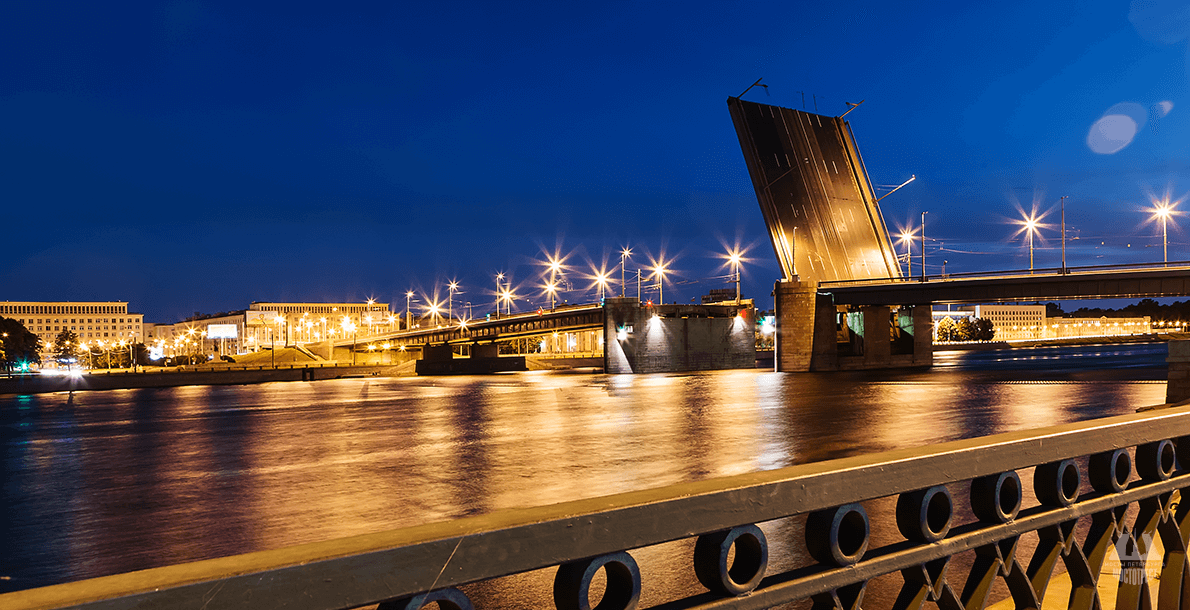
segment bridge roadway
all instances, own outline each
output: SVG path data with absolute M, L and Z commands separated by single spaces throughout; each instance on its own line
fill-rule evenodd
M 885 305 L 1001 303 L 1006 302 L 1112 298 L 1150 298 L 1190 296 L 1190 262 L 1177 262 L 1158 266 L 1148 264 L 1142 265 L 1091 267 L 1070 267 L 1066 269 L 1048 269 L 972 274 L 870 280 L 822 282 L 818 286 L 818 292 L 833 294 L 835 305 Z
M 518 313 L 488 320 L 482 319 L 472 320 L 461 326 L 420 327 L 409 330 L 389 332 L 335 341 L 334 346 L 341 347 L 386 341 L 399 345 L 410 346 L 490 342 L 544 334 L 554 332 L 568 332 L 599 329 L 603 327 L 604 317 L 603 307 L 599 303 L 561 306 L 536 312 Z

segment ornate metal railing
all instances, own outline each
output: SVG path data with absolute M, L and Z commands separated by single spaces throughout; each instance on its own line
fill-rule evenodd
M 1172 610 L 1190 607 L 1187 549 L 1190 506 L 1178 503 L 1178 491 L 1190 485 L 1190 472 L 1180 469 L 1176 448 L 1190 448 L 1190 407 L 1170 409 L 805 465 L 531 509 L 515 510 L 369 535 L 125 574 L 0 595 L 0 607 L 11 609 L 73 607 L 92 609 L 141 608 L 351 608 L 379 602 L 382 610 L 411 610 L 432 602 L 451 610 L 472 608 L 460 585 L 557 565 L 553 593 L 557 609 L 589 608 L 587 593 L 597 572 L 604 570 L 607 586 L 597 610 L 636 608 L 641 590 L 641 572 L 631 554 L 637 548 L 696 537 L 690 567 L 704 587 L 661 605 L 665 608 L 764 608 L 808 598 L 817 610 L 858 610 L 869 580 L 899 572 L 904 582 L 897 599 L 884 603 L 896 610 L 914 610 L 931 601 L 944 610 L 986 608 L 994 583 L 1004 581 L 1017 608 L 1041 608 L 1059 559 L 1064 563 L 1071 587 L 1069 609 L 1099 609 L 1099 581 L 1112 578 L 1119 608 Z M 757 523 L 804 514 L 809 564 L 769 575 L 767 542 Z M 1146 574 L 1137 561 L 1153 548 L 1158 538 L 1165 552 L 1156 598 L 1151 599 Z M 896 496 L 895 518 L 871 524 L 861 502 Z M 960 588 L 952 587 L 947 574 L 953 556 L 970 551 L 976 556 Z M 898 530 L 904 541 L 869 549 L 872 527 Z M 1026 564 L 1017 556 L 1021 535 L 1036 532 L 1038 545 Z M 968 503 L 974 519 L 954 526 L 958 502 Z M 1104 573 L 1104 562 L 1114 553 L 1124 567 L 1119 576 Z M 1033 493 L 1027 493 L 1017 470 L 1032 469 Z M 968 484 L 971 495 L 960 498 L 951 492 Z

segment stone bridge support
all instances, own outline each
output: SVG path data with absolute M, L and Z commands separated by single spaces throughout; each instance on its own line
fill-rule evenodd
M 775 284 L 776 317 L 775 366 L 777 371 L 789 372 L 920 367 L 932 365 L 932 316 L 929 303 L 894 308 L 886 305 L 869 305 L 856 308 L 852 311 L 839 311 L 831 294 L 819 292 L 816 282 L 802 281 L 780 281 Z M 841 353 L 840 344 L 849 349 Z

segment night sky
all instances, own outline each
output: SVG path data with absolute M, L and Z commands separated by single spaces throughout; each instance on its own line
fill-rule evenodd
M 1190 8 L 1176 2 L 816 3 L 373 3 L 73 3 L 38 1 L 0 4 L 0 175 L 4 244 L 0 265 L 0 300 L 125 300 L 151 322 L 173 322 L 193 313 L 243 309 L 252 301 L 357 301 L 372 297 L 403 310 L 406 289 L 445 295 L 445 281 L 456 279 L 478 315 L 491 307 L 496 272 L 510 273 L 524 311 L 544 301 L 541 278 L 547 254 L 565 254 L 572 300 L 587 300 L 592 267 L 618 268 L 620 247 L 633 248 L 630 271 L 662 256 L 670 265 L 664 300 L 684 302 L 727 284 L 722 256 L 729 246 L 749 247 L 743 290 L 765 308 L 779 273 L 725 102 L 762 76 L 769 89 L 754 88 L 745 99 L 838 115 L 852 102 L 866 102 L 848 116 L 878 195 L 916 173 L 918 180 L 881 202 L 890 232 L 926 216 L 929 273 L 986 270 L 1028 267 L 1028 248 L 1014 221 L 1029 211 L 1048 212 L 1035 251 L 1037 267 L 1059 266 L 1058 200 L 1066 194 L 1070 265 L 1160 261 L 1161 225 L 1150 220 L 1150 200 L 1190 196 Z M 1176 216 L 1169 228 L 1170 260 L 1190 259 L 1190 216 Z

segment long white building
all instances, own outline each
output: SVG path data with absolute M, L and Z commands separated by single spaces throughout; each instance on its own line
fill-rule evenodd
M 75 332 L 81 342 L 112 341 L 143 342 L 143 314 L 128 312 L 128 302 L 37 302 L 1 301 L 0 306 L 0 316 L 16 319 L 50 346 L 61 331 L 67 329 Z

